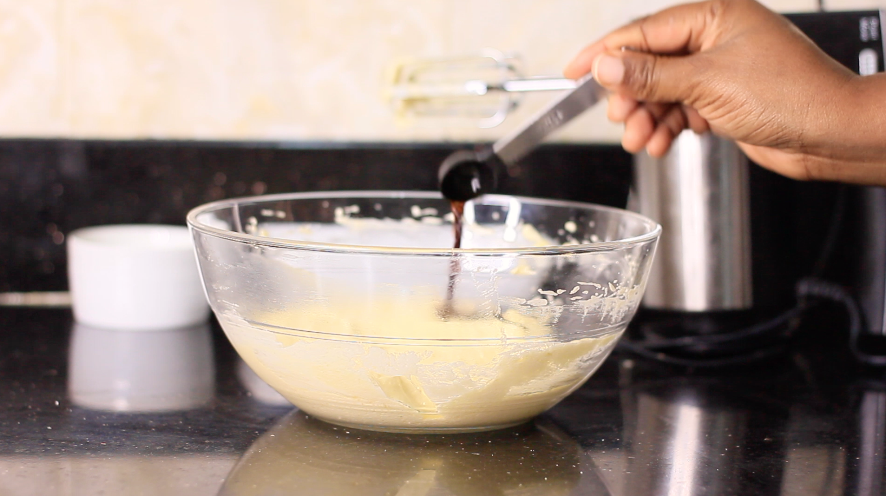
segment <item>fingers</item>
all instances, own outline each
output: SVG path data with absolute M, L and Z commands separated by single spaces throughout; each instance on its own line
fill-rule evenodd
M 687 54 L 701 51 L 709 37 L 713 35 L 712 29 L 721 7 L 718 1 L 678 5 L 637 20 L 613 31 L 601 40 L 606 50 L 619 50 L 625 47 L 636 51 L 660 54 Z
M 608 117 L 614 122 L 622 122 L 626 125 L 621 144 L 627 152 L 636 153 L 644 149 L 652 156 L 659 157 L 667 152 L 673 140 L 685 129 L 691 129 L 697 133 L 701 133 L 709 130 L 709 125 L 695 110 L 684 106 L 673 104 L 654 104 L 646 103 L 642 104 L 631 98 L 620 94 L 613 94 L 609 100 Z
M 637 108 L 625 121 L 625 131 L 621 142 L 626 151 L 636 153 L 644 149 L 652 156 L 659 157 L 665 154 L 673 141 L 686 127 L 687 122 L 685 114 L 679 106 L 659 106 L 645 105 Z
M 705 45 L 706 40 L 714 35 L 712 26 L 719 9 L 719 2 L 706 2 L 675 6 L 631 23 L 612 32 L 600 40 L 586 47 L 568 64 L 564 71 L 565 77 L 578 78 L 590 72 L 594 65 L 594 61 L 603 53 L 620 51 L 625 48 L 641 52 L 664 54 L 686 54 L 700 51 Z
M 622 139 L 622 145 L 625 150 L 631 153 L 636 153 L 642 150 L 648 142 L 656 128 L 656 123 L 654 118 L 648 108 L 644 106 L 640 106 L 633 112 L 628 117 L 625 121 L 625 130 Z
M 667 152 L 672 142 L 687 126 L 687 119 L 681 107 L 677 106 L 672 106 L 663 117 L 659 118 L 656 128 L 646 145 L 646 149 L 649 154 L 654 157 L 661 157 Z
M 701 64 L 686 57 L 713 45 L 718 35 L 716 20 L 726 3 L 717 0 L 698 3 L 679 5 L 638 20 L 616 30 L 582 50 L 564 70 L 566 77 L 577 78 L 591 72 L 597 81 L 612 92 L 609 102 L 608 116 L 611 121 L 625 123 L 622 144 L 627 151 L 634 153 L 644 149 L 653 156 L 660 156 L 666 153 L 675 137 L 688 128 L 700 133 L 710 130 L 709 124 L 692 106 L 697 99 L 693 78 L 702 77 Z
M 572 79 L 577 79 L 591 72 L 594 62 L 599 55 L 606 51 L 606 48 L 602 41 L 599 41 L 586 47 L 567 65 L 563 72 L 565 77 Z
M 683 102 L 691 105 L 699 99 L 697 82 L 704 80 L 706 67 L 704 58 L 691 60 L 687 57 L 673 56 L 660 56 L 628 51 L 615 54 L 607 53 L 599 55 L 592 65 L 592 71 L 595 79 L 603 86 L 611 91 L 625 94 L 637 100 L 652 102 Z
M 636 100 L 621 94 L 614 94 L 609 97 L 607 113 L 607 116 L 610 121 L 620 123 L 625 122 L 628 116 L 637 108 L 639 104 Z
M 688 127 L 696 133 L 699 134 L 710 131 L 710 123 L 700 115 L 696 109 L 684 105 L 683 110 L 687 118 L 688 123 Z

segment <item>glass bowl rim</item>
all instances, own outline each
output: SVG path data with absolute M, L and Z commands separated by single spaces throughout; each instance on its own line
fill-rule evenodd
M 288 200 L 315 200 L 348 198 L 411 199 L 428 199 L 445 200 L 439 192 L 431 191 L 363 190 L 342 190 L 261 195 L 231 198 L 202 204 L 190 210 L 186 217 L 189 230 L 211 236 L 250 245 L 327 252 L 390 255 L 407 255 L 450 256 L 454 253 L 492 256 L 497 255 L 549 255 L 612 251 L 627 248 L 657 239 L 662 231 L 661 225 L 647 217 L 632 211 L 592 203 L 508 195 L 483 195 L 480 199 L 484 197 L 503 199 L 512 198 L 521 202 L 543 206 L 573 208 L 606 212 L 633 218 L 652 227 L 646 232 L 636 236 L 610 241 L 566 245 L 514 248 L 438 248 L 392 247 L 300 241 L 255 235 L 217 228 L 198 221 L 199 215 L 226 208 L 236 208 L 238 204 L 272 202 Z

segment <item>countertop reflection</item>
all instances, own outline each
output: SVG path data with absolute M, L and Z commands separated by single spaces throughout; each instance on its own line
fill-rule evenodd
M 108 411 L 153 412 L 183 410 L 196 408 L 206 403 L 212 398 L 214 390 L 214 367 L 209 324 L 183 328 L 146 331 L 126 331 L 96 328 L 76 323 L 72 326 L 68 366 L 68 391 L 71 402 L 81 407 Z
M 361 494 L 366 495 L 417 494 L 472 496 L 503 494 L 537 495 L 608 494 L 594 467 L 577 442 L 549 421 L 543 419 L 517 428 L 472 435 L 401 435 L 362 431 L 329 425 L 295 410 L 277 423 L 249 448 L 228 476 L 220 495 L 270 494 L 341 495 Z
M 124 333 L 75 326 L 68 311 L 0 308 L 0 467 L 0 494 L 155 494 L 178 495 L 242 494 L 555 495 L 878 495 L 886 492 L 886 375 L 857 368 L 835 341 L 798 343 L 795 351 L 770 362 L 715 372 L 669 368 L 615 353 L 586 385 L 536 421 L 515 429 L 469 435 L 422 436 L 373 433 L 328 425 L 300 413 L 249 373 L 215 325 L 154 333 Z

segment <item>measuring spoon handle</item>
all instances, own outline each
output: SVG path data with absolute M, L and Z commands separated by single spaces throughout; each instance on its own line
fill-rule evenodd
M 524 157 L 537 147 L 548 135 L 604 98 L 607 91 L 589 75 L 578 82 L 575 88 L 551 103 L 523 126 L 495 142 L 492 146 L 492 151 L 505 165 L 509 167 Z

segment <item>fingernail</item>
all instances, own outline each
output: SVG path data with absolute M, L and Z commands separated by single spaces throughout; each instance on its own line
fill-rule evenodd
M 602 85 L 613 86 L 621 84 L 624 77 L 625 68 L 622 60 L 603 53 L 595 61 L 593 67 L 594 78 Z

